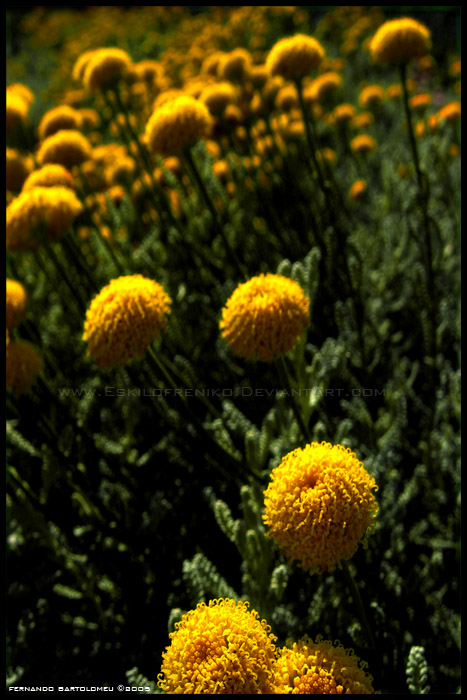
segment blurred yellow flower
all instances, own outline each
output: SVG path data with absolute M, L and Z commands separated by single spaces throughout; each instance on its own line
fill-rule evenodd
M 376 148 L 376 143 L 375 139 L 371 136 L 366 134 L 361 134 L 352 139 L 350 144 L 351 148 L 355 153 L 364 154 L 368 154 L 373 152 Z
M 385 22 L 377 31 L 371 40 L 369 48 L 373 60 L 378 63 L 393 62 L 401 62 L 424 56 L 428 53 L 431 43 L 431 32 L 425 25 L 411 18 L 400 18 Z
M 117 48 L 101 48 L 94 52 L 86 63 L 82 77 L 85 88 L 91 92 L 102 90 L 112 86 L 127 72 L 131 65 L 131 59 L 125 51 Z
M 169 155 L 175 155 L 184 148 L 207 136 L 211 125 L 212 119 L 205 104 L 189 96 L 181 96 L 172 100 L 155 111 L 146 125 L 145 140 L 149 150 L 152 154 Z
M 311 71 L 316 70 L 324 57 L 325 53 L 324 49 L 318 41 L 313 37 L 302 34 L 297 35 L 279 40 L 272 48 L 267 57 L 266 66 L 270 76 L 280 76 L 287 80 L 298 79 L 310 74 Z
M 92 152 L 92 147 L 88 140 L 83 134 L 76 130 L 70 130 L 66 129 L 60 131 L 45 139 L 40 146 L 37 156 L 38 163 L 42 165 L 49 163 L 59 164 L 68 169 L 75 165 L 78 165 L 91 158 Z
M 65 105 L 59 105 L 44 114 L 40 122 L 38 129 L 39 138 L 42 140 L 64 129 L 71 130 L 77 130 L 81 128 L 82 124 L 82 118 L 79 112 L 71 106 Z
M 18 397 L 28 392 L 37 376 L 44 369 L 44 363 L 39 353 L 35 347 L 28 342 L 21 340 L 14 341 L 10 340 L 6 349 L 6 387 L 17 397 Z
M 6 278 L 6 326 L 8 330 L 18 325 L 20 321 L 24 319 L 26 315 L 28 300 L 26 291 L 24 287 L 20 282 Z

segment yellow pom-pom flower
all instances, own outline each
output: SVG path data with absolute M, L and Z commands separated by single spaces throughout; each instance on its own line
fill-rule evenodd
M 71 106 L 65 105 L 59 105 L 44 114 L 40 122 L 38 129 L 39 138 L 42 140 L 64 129 L 69 130 L 77 130 L 81 128 L 82 122 L 82 118 L 79 112 Z
M 344 124 L 350 121 L 355 117 L 356 113 L 356 108 L 352 104 L 345 103 L 335 106 L 333 113 L 335 123 L 339 125 Z
M 18 323 L 25 317 L 28 302 L 26 290 L 20 282 L 6 278 L 6 326 L 8 330 L 18 325 Z
M 351 199 L 355 202 L 359 201 L 363 196 L 367 190 L 367 184 L 365 180 L 360 179 L 353 183 L 349 191 L 349 195 Z
M 385 90 L 379 85 L 369 85 L 362 89 L 359 96 L 359 100 L 360 106 L 365 109 L 370 108 L 376 106 L 380 104 L 384 101 L 385 95 Z
M 428 53 L 431 43 L 431 34 L 429 29 L 421 23 L 411 18 L 400 18 L 385 22 L 377 31 L 371 40 L 369 47 L 373 61 L 380 63 L 397 63 L 424 56 Z
M 16 341 L 10 340 L 7 346 L 6 353 L 6 384 L 8 389 L 17 397 L 28 392 L 37 375 L 42 371 L 44 366 L 42 358 L 36 348 L 28 342 L 20 340 Z
M 6 147 L 6 189 L 12 192 L 18 192 L 22 187 L 33 167 L 33 162 L 31 157 L 22 155 L 18 150 Z
M 173 155 L 179 152 L 185 147 L 207 136 L 212 122 L 209 111 L 205 104 L 189 96 L 179 96 L 154 111 L 146 126 L 145 137 L 146 143 L 151 153 L 163 155 Z
M 123 76 L 129 69 L 132 63 L 130 58 L 126 52 L 117 48 L 102 48 L 92 53 L 87 61 L 82 75 L 83 83 L 87 90 L 94 92 L 110 87 Z
M 355 153 L 362 154 L 367 154 L 371 153 L 375 150 L 377 145 L 375 140 L 372 136 L 365 134 L 361 134 L 352 139 L 350 143 L 351 148 Z
M 29 105 L 22 95 L 17 92 L 10 90 L 6 90 L 6 132 L 8 133 L 15 130 L 20 124 L 25 125 L 28 120 L 28 115 Z
M 318 102 L 324 99 L 328 95 L 341 87 L 343 80 L 340 74 L 336 72 L 327 72 L 314 79 L 304 90 L 304 97 L 305 101 L 314 102 Z
M 55 186 L 53 187 L 37 187 L 24 191 L 8 205 L 6 215 L 6 247 L 8 251 L 13 252 L 18 250 L 37 249 L 41 241 L 41 236 L 44 235 L 48 241 L 55 240 L 66 232 L 75 218 L 83 211 L 83 207 L 73 191 L 66 187 Z
M 276 357 L 286 353 L 293 348 L 298 338 L 309 322 L 309 300 L 298 283 L 280 275 L 268 273 L 259 275 L 239 285 L 228 300 L 222 311 L 222 318 L 220 322 L 220 329 L 232 351 L 237 355 L 246 359 L 267 362 L 273 362 Z
M 307 75 L 312 71 L 317 69 L 325 55 L 324 49 L 318 41 L 313 37 L 301 34 L 279 40 L 272 48 L 268 55 L 266 62 L 267 69 L 270 76 L 280 76 L 287 80 L 299 79 Z
M 353 649 L 346 649 L 337 641 L 333 642 L 322 639 L 319 634 L 314 642 L 306 635 L 297 642 L 288 640 L 277 661 L 276 668 L 276 677 L 280 694 L 375 694 L 372 684 L 373 678 L 365 670 L 367 664 L 354 654 Z
M 206 86 L 201 93 L 199 98 L 202 103 L 206 105 L 212 115 L 217 116 L 221 114 L 227 106 L 236 102 L 236 94 L 234 86 L 229 82 L 226 81 L 215 84 Z
M 84 326 L 83 340 L 88 342 L 88 353 L 100 367 L 105 368 L 118 364 L 124 366 L 135 356 L 142 358 L 146 352 L 148 345 L 155 340 L 166 326 L 166 316 L 170 311 L 171 299 L 159 283 L 137 274 L 130 276 L 124 276 L 111 280 L 92 301 L 86 315 Z
M 50 163 L 52 164 L 47 164 L 30 174 L 25 181 L 22 188 L 23 192 L 38 187 L 52 187 L 59 186 L 66 187 L 70 189 L 75 189 L 75 182 L 73 177 L 67 169 L 61 165 Z
M 248 608 L 249 604 L 241 601 L 237 602 L 231 599 L 219 599 L 201 603 L 194 609 L 185 614 L 170 635 L 171 643 L 163 654 L 163 663 L 158 679 L 159 688 L 169 694 L 273 694 L 275 690 L 274 674 L 276 651 L 274 643 L 276 639 L 266 622 L 260 619 L 257 612 Z
M 76 130 L 68 129 L 63 129 L 47 138 L 42 142 L 37 155 L 37 159 L 40 165 L 51 163 L 59 164 L 70 170 L 74 165 L 78 165 L 91 158 L 92 152 L 92 147 L 88 140 L 83 134 Z
M 438 111 L 437 116 L 438 121 L 441 122 L 446 121 L 453 124 L 461 120 L 461 103 L 457 101 L 447 104 Z
M 378 507 L 373 491 L 377 489 L 375 481 L 368 473 L 363 464 L 349 448 L 324 442 L 313 442 L 303 449 L 299 448 L 287 454 L 271 474 L 271 481 L 265 493 L 265 511 L 263 518 L 269 536 L 282 548 L 286 557 L 291 560 L 298 560 L 300 566 L 313 574 L 332 570 L 343 559 L 350 559 L 355 553 L 365 533 L 373 529 Z

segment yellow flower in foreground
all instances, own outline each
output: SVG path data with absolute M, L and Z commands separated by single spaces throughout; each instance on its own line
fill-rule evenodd
M 298 33 L 297 35 L 279 40 L 272 48 L 267 57 L 266 64 L 267 69 L 270 76 L 280 76 L 287 80 L 299 79 L 307 75 L 312 71 L 318 68 L 325 54 L 324 49 L 318 41 L 312 37 Z
M 23 192 L 8 205 L 6 213 L 6 249 L 10 251 L 37 249 L 41 241 L 40 235 L 44 235 L 48 241 L 54 240 L 66 232 L 75 218 L 82 212 L 83 206 L 74 193 L 69 188 L 58 186 L 52 187 L 37 187 Z
M 110 86 L 127 72 L 131 65 L 131 59 L 125 51 L 117 48 L 103 48 L 97 50 L 91 54 L 86 62 L 82 77 L 84 85 L 89 91 L 94 92 Z
M 174 155 L 187 146 L 207 136 L 212 120 L 208 109 L 205 104 L 189 96 L 179 96 L 154 111 L 146 126 L 145 137 L 148 148 L 153 154 L 168 155 Z
M 137 273 L 131 276 L 124 276 L 111 280 L 92 301 L 86 315 L 83 338 L 88 344 L 88 353 L 99 366 L 104 368 L 119 364 L 123 366 L 129 362 L 133 356 L 143 357 L 149 344 L 157 338 L 166 325 L 166 315 L 170 312 L 171 300 L 160 284 Z
M 228 300 L 222 311 L 220 326 L 223 336 L 235 354 L 247 359 L 273 362 L 276 357 L 287 352 L 293 348 L 298 338 L 309 322 L 309 300 L 298 283 L 283 276 L 268 273 L 259 275 L 239 285 Z
M 7 346 L 6 353 L 6 384 L 8 389 L 18 397 L 23 394 L 28 392 L 33 382 L 37 376 L 43 369 L 44 365 L 41 357 L 35 347 L 31 344 L 23 340 L 14 341 L 10 341 Z
M 374 61 L 380 63 L 390 62 L 394 63 L 424 56 L 428 53 L 431 43 L 431 34 L 429 29 L 421 23 L 411 18 L 401 18 L 385 22 L 377 31 L 370 42 L 370 52 Z
M 158 677 L 158 686 L 168 694 L 273 694 L 275 690 L 274 679 L 274 670 L 276 651 L 274 644 L 276 638 L 265 621 L 260 619 L 258 613 L 248 609 L 248 603 L 225 598 L 198 604 L 197 608 L 185 614 L 170 635 L 171 643 L 164 652 L 161 672 Z
M 314 643 L 306 634 L 299 642 L 288 640 L 286 646 L 282 650 L 276 665 L 276 678 L 279 688 L 278 692 L 288 694 L 375 694 L 372 685 L 373 677 L 365 672 L 366 662 L 362 661 L 354 654 L 352 649 L 345 649 L 337 640 L 334 644 L 330 641 L 323 640 L 319 634 Z
M 271 481 L 265 493 L 265 513 L 262 518 L 268 529 L 267 533 L 284 551 L 284 555 L 291 560 L 298 560 L 300 566 L 313 574 L 331 570 L 343 559 L 351 559 L 366 532 L 373 530 L 378 508 L 373 491 L 377 489 L 375 481 L 368 473 L 363 464 L 349 448 L 324 442 L 313 442 L 303 449 L 299 448 L 287 454 L 271 474 Z
M 26 290 L 22 284 L 16 281 L 6 278 L 6 325 L 7 329 L 10 329 L 18 325 L 18 323 L 26 316 L 27 302 L 28 302 Z
M 92 152 L 92 147 L 88 140 L 83 134 L 76 130 L 68 129 L 64 129 L 45 139 L 41 145 L 38 152 L 37 157 L 38 162 L 42 165 L 49 163 L 54 163 L 59 164 L 68 169 L 75 165 L 78 165 L 91 158 Z

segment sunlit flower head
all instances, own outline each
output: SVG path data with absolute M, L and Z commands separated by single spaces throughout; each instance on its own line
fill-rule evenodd
M 102 48 L 92 53 L 89 59 L 86 63 L 82 77 L 83 83 L 87 90 L 91 92 L 95 92 L 112 86 L 127 72 L 131 65 L 131 60 L 126 52 L 118 48 Z
M 160 284 L 137 273 L 131 276 L 124 276 L 111 280 L 92 301 L 87 311 L 84 326 L 83 340 L 88 343 L 88 353 L 100 367 L 105 368 L 119 364 L 124 367 L 134 356 L 142 358 L 145 354 L 149 344 L 159 337 L 161 331 L 166 327 L 167 315 L 170 311 L 171 299 Z
M 352 139 L 350 145 L 353 152 L 360 154 L 367 154 L 371 153 L 375 150 L 377 145 L 375 140 L 372 136 L 365 134 L 361 134 Z
M 375 694 L 372 684 L 373 678 L 365 670 L 367 664 L 354 654 L 353 649 L 346 649 L 337 641 L 333 642 L 322 639 L 321 635 L 317 636 L 315 642 L 306 635 L 296 643 L 290 639 L 282 649 L 276 665 L 276 678 L 280 689 L 278 693 L 291 694 Z
M 72 79 L 78 82 L 82 82 L 85 70 L 88 63 L 91 58 L 100 49 L 91 49 L 82 53 L 75 62 L 72 71 Z
M 55 240 L 66 232 L 75 218 L 82 212 L 83 207 L 73 191 L 66 187 L 58 186 L 51 187 L 37 187 L 24 191 L 8 205 L 6 213 L 6 247 L 8 251 L 13 252 L 19 250 L 38 249 L 43 236 L 49 241 Z
M 145 138 L 149 151 L 154 154 L 167 155 L 175 155 L 184 148 L 207 136 L 211 125 L 212 119 L 205 104 L 189 96 L 180 96 L 156 109 L 146 125 Z
M 297 35 L 279 40 L 272 48 L 268 55 L 266 62 L 266 66 L 270 76 L 280 76 L 287 80 L 299 79 L 309 74 L 314 70 L 316 70 L 324 57 L 325 53 L 324 49 L 318 41 L 312 37 L 298 33 Z
M 28 121 L 28 115 L 29 105 L 25 99 L 18 93 L 7 89 L 6 94 L 6 132 L 9 133 L 21 125 L 25 125 Z
M 369 85 L 362 89 L 359 96 L 359 102 L 361 107 L 365 109 L 378 105 L 382 103 L 385 97 L 385 90 L 379 85 Z
M 14 93 L 22 97 L 28 106 L 32 105 L 35 99 L 34 94 L 30 88 L 23 84 L 19 83 L 15 83 L 10 85 L 6 87 L 7 92 Z
M 418 111 L 422 111 L 431 105 L 432 101 L 432 95 L 428 93 L 421 93 L 410 98 L 409 104 L 412 110 Z
M 431 43 L 431 32 L 425 25 L 411 18 L 401 18 L 388 21 L 381 25 L 371 40 L 369 47 L 373 61 L 380 63 L 397 63 L 424 56 L 428 53 Z
M 31 343 L 21 340 L 10 340 L 6 349 L 6 387 L 17 397 L 18 397 L 28 392 L 37 376 L 44 369 L 44 363 L 38 351 Z
M 22 155 L 18 150 L 6 147 L 6 189 L 12 192 L 19 192 L 33 167 L 32 157 Z
M 236 48 L 231 52 L 223 55 L 220 59 L 217 68 L 217 74 L 220 79 L 234 82 L 243 81 L 248 74 L 252 61 L 251 55 L 245 48 Z
M 221 115 L 227 106 L 236 102 L 236 92 L 234 87 L 231 82 L 225 81 L 206 86 L 202 91 L 199 98 L 202 103 L 206 105 L 212 115 L 217 116 Z
M 343 80 L 340 74 L 336 72 L 327 72 L 317 77 L 308 85 L 304 89 L 304 98 L 312 102 L 318 102 L 324 99 L 328 95 L 341 87 Z
M 26 314 L 28 300 L 26 291 L 24 287 L 20 282 L 6 278 L 6 326 L 8 330 L 16 326 L 25 318 Z
M 343 124 L 349 122 L 356 114 L 356 108 L 352 104 L 345 103 L 338 105 L 334 108 L 333 113 L 334 118 L 336 124 Z
M 268 530 L 267 535 L 274 539 L 289 560 L 298 560 L 299 565 L 313 574 L 332 570 L 343 559 L 350 559 L 355 553 L 366 532 L 374 529 L 374 519 L 378 512 L 378 506 L 373 493 L 377 488 L 375 481 L 351 450 L 340 445 L 313 442 L 304 448 L 299 448 L 287 454 L 271 474 L 271 481 L 265 493 L 265 512 L 262 518 Z
M 349 191 L 349 195 L 352 200 L 356 202 L 360 200 L 363 196 L 367 190 L 367 184 L 365 180 L 358 180 L 354 182 Z
M 446 121 L 453 124 L 461 120 L 461 103 L 457 101 L 447 104 L 438 111 L 437 116 L 438 122 L 443 123 L 441 122 Z
M 260 618 L 257 612 L 249 609 L 249 604 L 242 601 L 237 602 L 231 599 L 219 599 L 201 603 L 194 609 L 185 614 L 170 635 L 171 642 L 163 654 L 163 663 L 158 679 L 159 688 L 169 694 L 272 694 L 276 691 L 274 675 L 276 650 L 274 643 L 276 639 L 266 622 Z
M 55 163 L 63 166 L 70 170 L 74 165 L 78 165 L 91 158 L 92 148 L 88 140 L 83 134 L 76 130 L 70 130 L 66 129 L 60 131 L 45 139 L 40 146 L 37 156 L 39 164 Z
M 67 187 L 71 189 L 75 189 L 75 182 L 73 177 L 69 171 L 63 166 L 58 164 L 51 163 L 46 165 L 45 165 L 30 174 L 23 184 L 23 191 L 29 190 L 38 187 L 53 187 L 58 186 Z
M 257 360 L 265 362 L 273 362 L 276 357 L 286 353 L 293 348 L 298 338 L 309 323 L 309 300 L 298 283 L 280 275 L 268 273 L 259 275 L 239 285 L 228 300 L 222 311 L 222 318 L 220 322 L 220 330 L 234 354 L 249 360 Z
M 60 105 L 53 108 L 44 114 L 40 122 L 38 129 L 39 138 L 42 140 L 64 129 L 71 130 L 79 130 L 82 124 L 82 118 L 79 112 L 71 106 L 65 105 Z

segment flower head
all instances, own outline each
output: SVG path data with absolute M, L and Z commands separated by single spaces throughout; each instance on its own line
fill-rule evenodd
M 268 529 L 267 535 L 276 541 L 288 559 L 298 561 L 301 567 L 315 573 L 332 570 L 341 560 L 351 558 L 367 530 L 371 529 L 379 508 L 372 491 L 377 489 L 375 481 L 350 449 L 339 445 L 313 442 L 303 449 L 299 448 L 287 454 L 271 474 L 271 481 L 265 493 L 265 512 L 263 519 Z
M 89 91 L 94 92 L 106 88 L 110 86 L 127 72 L 131 65 L 131 59 L 125 51 L 117 48 L 102 48 L 93 52 L 86 61 L 82 77 L 84 85 Z
M 18 192 L 31 171 L 33 166 L 32 158 L 23 156 L 18 150 L 6 147 L 6 189 L 12 192 Z
M 168 155 L 174 155 L 187 146 L 205 137 L 208 133 L 211 123 L 211 117 L 205 104 L 189 96 L 178 96 L 154 111 L 146 126 L 145 137 L 149 149 L 153 154 Z
M 438 111 L 437 116 L 439 122 L 446 121 L 453 124 L 461 120 L 461 103 L 457 101 L 447 104 Z
M 333 92 L 342 86 L 343 79 L 339 73 L 331 71 L 323 74 L 314 79 L 304 90 L 304 97 L 306 101 L 314 102 L 318 102 L 322 100 L 330 93 Z
M 72 222 L 82 211 L 83 207 L 73 191 L 66 187 L 56 186 L 52 187 L 37 187 L 23 192 L 8 205 L 6 215 L 6 249 L 11 252 L 19 250 L 38 249 L 41 240 L 40 235 L 44 234 L 48 241 L 52 241 L 64 234 L 70 226 Z
M 385 22 L 377 31 L 371 40 L 369 48 L 373 60 L 378 63 L 384 63 L 388 62 L 395 63 L 425 56 L 429 50 L 431 42 L 431 34 L 429 29 L 421 23 L 411 18 L 400 18 Z
M 242 601 L 237 602 L 231 599 L 219 599 L 201 603 L 194 609 L 185 614 L 170 635 L 171 643 L 164 652 L 161 672 L 157 682 L 161 689 L 170 694 L 274 694 L 275 637 L 270 633 L 270 628 L 264 620 L 260 620 L 258 613 L 247 608 L 249 604 Z
M 28 116 L 29 104 L 20 93 L 10 90 L 6 90 L 6 132 L 8 133 L 12 131 L 21 124 L 26 124 L 28 120 Z
M 361 134 L 352 139 L 350 144 L 351 148 L 355 153 L 364 154 L 368 154 L 373 152 L 376 148 L 376 143 L 375 139 L 371 136 L 366 134 Z
M 295 36 L 279 40 L 272 48 L 268 55 L 266 62 L 266 66 L 270 75 L 274 76 L 278 75 L 288 80 L 298 79 L 307 75 L 313 70 L 317 69 L 325 55 L 325 51 L 319 42 L 311 36 L 300 34 L 295 35 Z
M 6 326 L 8 330 L 18 325 L 18 323 L 25 317 L 28 302 L 26 290 L 21 283 L 7 278 L 6 281 Z
M 41 357 L 36 348 L 28 342 L 21 340 L 11 341 L 7 344 L 6 355 L 6 384 L 8 389 L 18 397 L 23 394 L 28 392 L 33 382 L 37 376 L 43 369 L 44 365 Z
M 71 130 L 78 130 L 82 124 L 82 118 L 79 112 L 71 106 L 65 105 L 60 105 L 53 108 L 44 114 L 41 120 L 38 128 L 39 138 L 42 140 L 64 129 Z
M 367 184 L 365 180 L 360 179 L 354 182 L 349 191 L 349 195 L 352 200 L 356 202 L 361 199 L 367 190 Z
M 206 105 L 212 115 L 220 115 L 229 104 L 235 103 L 236 99 L 236 94 L 234 86 L 230 82 L 225 81 L 206 86 L 201 93 L 199 98 L 202 103 Z
M 92 301 L 86 315 L 83 338 L 88 344 L 88 353 L 100 367 L 106 368 L 117 364 L 126 365 L 134 356 L 143 357 L 149 344 L 157 338 L 166 325 L 166 316 L 170 310 L 171 300 L 160 284 L 137 273 L 131 276 L 124 276 L 111 280 Z
M 23 191 L 31 190 L 36 187 L 52 187 L 59 186 L 66 187 L 71 189 L 75 189 L 75 183 L 72 175 L 65 167 L 59 164 L 51 163 L 43 166 L 39 169 L 33 172 L 28 176 L 23 185 Z
M 220 326 L 223 336 L 235 354 L 248 359 L 255 359 L 266 362 L 273 362 L 276 356 L 286 353 L 293 348 L 298 338 L 309 322 L 309 300 L 298 283 L 283 276 L 268 273 L 259 275 L 239 285 L 228 300 L 222 311 Z
M 385 97 L 385 90 L 379 85 L 370 85 L 363 88 L 359 96 L 359 100 L 360 106 L 366 109 L 382 103 Z
M 64 129 L 48 137 L 42 142 L 37 155 L 38 162 L 42 165 L 49 163 L 54 163 L 59 164 L 68 169 L 75 165 L 78 165 L 91 158 L 92 148 L 88 140 L 83 134 L 76 130 L 68 129 Z
M 286 646 L 282 650 L 276 665 L 276 677 L 279 688 L 279 693 L 292 694 L 375 694 L 372 685 L 373 677 L 364 671 L 367 664 L 359 659 L 354 653 L 352 649 L 345 649 L 338 641 L 334 643 L 323 639 L 319 634 L 314 643 L 306 634 L 299 642 L 288 640 Z

